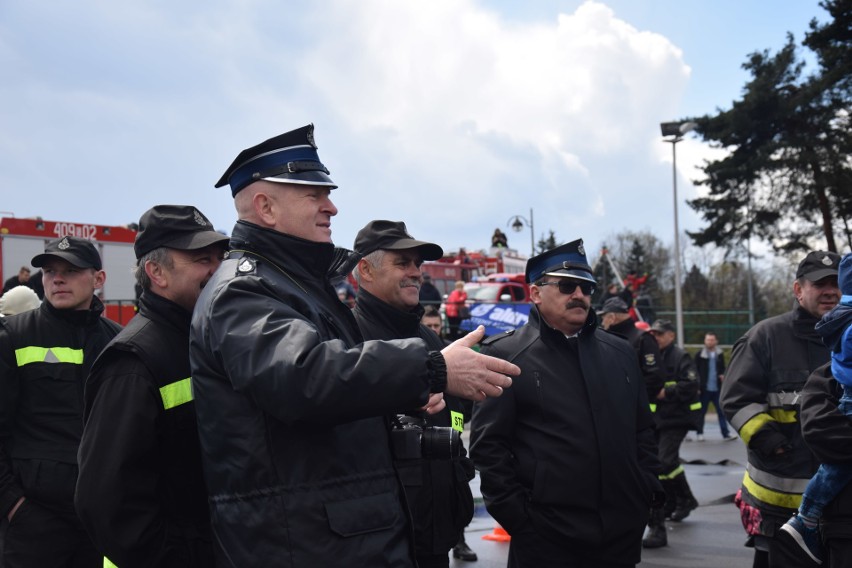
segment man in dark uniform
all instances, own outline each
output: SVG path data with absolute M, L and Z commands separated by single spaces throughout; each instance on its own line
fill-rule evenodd
M 649 331 L 658 342 L 665 379 L 664 384 L 653 397 L 649 395 L 657 426 L 657 438 L 662 472 L 660 476 L 667 495 L 664 517 L 669 517 L 674 521 L 682 521 L 698 506 L 687 480 L 679 455 L 679 449 L 688 431 L 697 428 L 701 417 L 698 375 L 691 358 L 688 353 L 677 345 L 675 328 L 670 320 L 659 319 L 654 321 Z M 662 524 L 661 518 L 653 512 L 650 526 Z M 645 547 L 653 547 L 650 533 L 645 542 Z
M 365 340 L 377 339 L 384 340 L 418 337 L 424 340 L 430 349 L 440 351 L 445 343 L 433 332 L 419 322 L 425 309 L 419 304 L 420 266 L 424 260 L 435 260 L 443 257 L 443 250 L 438 245 L 413 239 L 402 222 L 378 220 L 369 223 L 357 234 L 353 250 L 364 257 L 358 262 L 355 272 L 359 287 L 354 315 Z M 395 463 L 406 491 L 406 499 L 413 518 L 417 563 L 420 568 L 446 568 L 449 564 L 448 552 L 457 543 L 459 534 L 473 517 L 473 500 L 468 481 L 474 477 L 473 463 L 462 452 L 459 437 L 459 455 L 428 458 L 395 455 Z M 418 409 L 399 408 L 400 413 L 422 420 L 421 427 L 453 428 L 461 434 L 464 428 L 464 412 L 462 399 L 444 394 L 445 409 L 431 415 Z
M 19 273 L 5 281 L 3 286 L 2 293 L 3 294 L 18 286 L 29 286 L 29 281 L 31 278 L 31 270 L 25 266 L 20 268 Z
M 44 300 L 40 308 L 3 319 L 0 325 L 0 488 L 0 508 L 6 520 L 3 559 L 4 568 L 59 566 L 74 568 L 102 567 L 102 561 L 75 512 L 73 500 L 77 473 L 77 452 L 82 431 L 84 381 L 94 360 L 103 348 L 121 329 L 119 325 L 102 317 L 104 306 L 93 292 L 103 286 L 106 278 L 98 251 L 90 241 L 74 237 L 65 237 L 48 242 L 44 253 L 32 258 L 32 265 L 43 269 Z
M 525 273 L 534 306 L 527 324 L 516 330 L 493 336 L 484 342 L 482 351 L 515 362 L 523 372 L 503 397 L 475 404 L 470 453 L 481 474 L 481 490 L 489 513 L 511 534 L 508 566 L 569 566 L 581 568 L 633 567 L 640 561 L 642 536 L 652 502 L 662 501 L 663 494 L 657 477 L 659 466 L 654 438 L 654 428 L 643 378 L 634 350 L 623 338 L 597 329 L 597 315 L 590 310 L 595 283 L 580 239 L 529 259 Z
M 143 291 L 139 303 L 139 312 L 107 347 L 95 363 L 86 384 L 85 426 L 79 452 L 80 472 L 75 500 L 77 511 L 100 552 L 118 568 L 213 567 L 213 551 L 207 496 L 204 485 L 190 377 L 189 354 L 189 327 L 195 302 L 221 261 L 228 237 L 216 232 L 208 219 L 193 206 L 158 205 L 142 214 L 134 247 L 137 259 L 136 278 Z
M 630 317 L 628 305 L 619 297 L 611 297 L 605 301 L 600 312 L 602 328 L 625 338 L 631 345 L 636 353 L 643 376 L 649 400 L 653 401 L 664 386 L 666 375 L 657 341 L 651 333 L 637 328 L 634 320 Z M 658 508 L 650 510 L 649 531 L 642 544 L 646 548 L 657 548 L 667 545 L 667 534 L 664 509 Z M 671 482 L 666 478 L 660 478 L 667 495 L 667 508 L 673 510 L 676 499 Z M 659 445 L 659 430 L 656 437 Z
M 432 393 L 445 393 L 477 400 L 500 395 L 519 369 L 511 364 L 470 350 L 485 335 L 483 327 L 450 346 L 435 352 L 420 338 L 364 342 L 351 310 L 338 299 L 333 285 L 354 267 L 352 252 L 332 245 L 331 218 L 338 213 L 329 193 L 336 187 L 318 156 L 312 124 L 267 140 L 240 153 L 216 185 L 230 185 L 239 219 L 232 233 L 230 254 L 202 292 L 191 323 L 190 356 L 204 472 L 210 498 L 218 566 L 246 568 L 261 567 L 376 566 L 410 568 L 415 562 L 401 486 L 393 466 L 386 417 L 404 408 L 425 407 Z M 442 401 L 429 407 L 433 413 L 442 410 Z
M 800 394 L 810 374 L 829 361 L 830 352 L 814 328 L 820 318 L 836 306 L 840 298 L 837 275 L 840 256 L 834 252 L 815 251 L 808 254 L 798 265 L 792 289 L 797 306 L 789 312 L 759 322 L 735 343 L 720 394 L 721 405 L 726 417 L 748 448 L 748 465 L 737 501 L 744 519 L 753 520 L 744 524 L 749 538 L 746 545 L 755 547 L 754 568 L 788 566 L 776 537 L 780 529 L 796 511 L 807 483 L 819 465 L 803 439 L 799 419 Z
M 427 273 L 422 273 L 422 281 L 419 294 L 420 303 L 427 306 L 439 307 L 442 301 L 441 293 L 431 281 L 431 276 Z

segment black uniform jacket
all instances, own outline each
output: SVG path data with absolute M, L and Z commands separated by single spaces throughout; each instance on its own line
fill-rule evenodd
M 104 305 L 94 296 L 89 310 L 57 310 L 46 300 L 39 308 L 0 320 L 0 436 L 0 512 L 5 516 L 22 495 L 46 508 L 73 513 L 73 499 L 77 473 L 77 451 L 82 432 L 83 398 L 84 381 L 96 357 L 122 327 L 102 316 Z
M 666 375 L 664 399 L 651 398 L 651 403 L 657 422 L 658 428 L 687 429 L 697 428 L 701 418 L 700 409 L 698 376 L 689 354 L 673 343 L 661 351 L 662 363 Z
M 206 492 L 203 479 L 194 405 L 190 386 L 189 343 L 190 312 L 170 301 L 146 290 L 140 300 L 138 313 L 97 359 L 86 383 L 85 426 L 79 452 L 80 471 L 75 499 L 77 511 L 97 548 L 120 568 L 145 567 L 213 567 L 213 552 Z
M 473 517 L 473 499 L 469 484 L 474 474 L 473 464 L 466 456 L 450 459 L 395 460 L 406 494 L 406 498 L 413 518 L 415 542 L 417 554 L 431 555 L 446 554 L 457 542 L 460 533 Z M 419 306 L 413 311 L 403 312 L 378 299 L 362 288 L 358 292 L 354 314 L 364 338 L 385 340 L 398 338 L 421 337 L 432 350 L 440 351 L 444 346 L 443 341 L 431 330 L 420 324 L 423 308 Z M 461 431 L 464 425 L 464 407 L 461 399 L 444 394 L 446 408 L 436 414 L 428 416 L 413 409 L 400 408 L 399 413 L 425 418 L 427 426 L 454 427 Z M 400 373 L 404 375 L 406 370 L 400 368 Z
M 328 278 L 345 254 L 331 244 L 306 241 L 239 220 L 232 235 L 232 250 L 204 289 L 194 311 L 190 343 L 190 358 L 205 476 L 210 496 L 212 524 L 218 546 L 217 565 L 230 567 L 411 566 L 414 559 L 401 485 L 393 468 L 385 417 L 401 409 L 425 406 L 436 371 L 427 345 L 421 338 L 363 342 L 351 310 L 340 301 Z
M 852 420 L 837 409 L 843 388 L 832 376 L 830 362 L 816 369 L 807 381 L 802 392 L 800 416 L 804 440 L 820 462 L 833 464 L 837 463 L 852 464 Z M 852 484 L 848 484 L 825 509 L 821 521 L 821 532 L 825 539 L 843 539 L 848 541 L 847 552 L 852 553 Z
M 606 547 L 614 563 L 639 562 L 642 535 L 647 519 L 652 492 L 661 490 L 657 477 L 659 470 L 653 423 L 646 392 L 634 350 L 622 337 L 596 329 L 596 316 L 592 312 L 578 337 L 569 339 L 543 322 L 537 309 L 532 310 L 528 324 L 516 330 L 487 339 L 482 352 L 511 361 L 522 370 L 502 396 L 475 404 L 470 453 L 481 476 L 481 488 L 487 510 L 510 533 L 533 530 L 554 541 L 569 539 Z
M 727 418 L 748 447 L 748 466 L 743 483 L 743 498 L 746 503 L 761 510 L 762 518 L 761 533 L 770 537 L 798 509 L 803 491 L 819 464 L 803 440 L 799 418 L 801 392 L 807 379 L 815 370 L 829 361 L 830 352 L 814 329 L 818 319 L 800 307 L 789 312 L 759 322 L 735 343 L 720 393 L 721 405 Z M 784 448 L 784 454 L 776 454 L 777 448 Z

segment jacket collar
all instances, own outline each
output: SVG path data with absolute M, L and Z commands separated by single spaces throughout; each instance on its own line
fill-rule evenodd
M 364 317 L 387 329 L 392 331 L 395 337 L 417 337 L 420 329 L 420 320 L 424 311 L 423 307 L 419 304 L 410 311 L 402 311 L 379 299 L 362 288 L 358 289 L 356 303 L 356 310 Z
M 104 305 L 99 298 L 93 296 L 91 306 L 85 310 L 57 309 L 50 302 L 46 300 L 42 302 L 40 309 L 45 313 L 52 317 L 66 322 L 75 326 L 88 326 L 98 322 L 104 310 Z
M 155 322 L 162 323 L 173 327 L 182 334 L 189 336 L 191 319 L 192 314 L 179 305 L 149 290 L 144 290 L 139 300 L 139 315 L 143 316 Z
M 270 261 L 278 266 L 301 276 L 307 276 L 319 279 L 327 276 L 336 258 L 334 244 L 309 241 L 257 225 L 240 219 L 236 224 L 231 237 L 230 248 L 237 251 L 245 250 Z
M 815 330 L 815 327 L 819 320 L 799 305 L 793 312 L 793 319 L 792 323 L 795 336 L 804 338 L 821 343 L 821 338 Z

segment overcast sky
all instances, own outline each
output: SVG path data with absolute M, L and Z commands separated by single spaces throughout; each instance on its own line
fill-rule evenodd
M 334 242 L 351 248 L 355 233 L 371 219 L 405 220 L 414 237 L 439 243 L 447 250 L 486 248 L 496 226 L 508 233 L 510 246 L 529 253 L 530 230 L 517 234 L 506 227 L 513 215 L 534 216 L 536 239 L 552 228 L 560 242 L 582 237 L 592 255 L 606 237 L 621 230 L 651 230 L 667 243 L 673 241 L 671 145 L 663 143 L 658 123 L 730 107 L 748 78 L 741 65 L 751 51 L 782 48 L 788 30 L 800 42 L 811 18 L 827 19 L 817 0 L 559 0 L 431 0 L 427 2 L 372 0 L 211 0 L 204 2 L 79 0 L 71 2 L 0 1 L 0 209 L 7 215 L 100 224 L 127 224 L 155 203 L 193 203 L 228 233 L 236 218 L 228 189 L 212 187 L 241 149 L 313 121 L 320 155 L 340 187 L 331 194 L 341 213 L 332 222 Z M 681 228 L 696 229 L 700 223 L 683 201 L 698 194 L 690 181 L 708 148 L 689 138 L 677 145 Z

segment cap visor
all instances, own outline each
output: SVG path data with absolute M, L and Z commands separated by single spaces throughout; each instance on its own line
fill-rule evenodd
M 333 189 L 338 187 L 328 175 L 321 171 L 305 171 L 291 174 L 284 173 L 271 177 L 267 177 L 261 178 L 265 181 L 276 183 L 287 183 L 303 185 L 311 185 L 329 187 Z
M 229 237 L 214 231 L 200 231 L 187 234 L 163 244 L 166 247 L 179 250 L 198 250 L 214 244 L 227 244 Z
M 413 239 L 402 239 L 386 247 L 380 247 L 389 250 L 399 250 L 420 249 L 422 260 L 436 260 L 443 257 L 443 250 L 440 246 L 433 243 L 429 243 Z
M 803 279 L 804 278 L 812 282 L 815 282 L 827 277 L 838 276 L 838 269 L 822 269 L 803 275 Z
M 582 270 L 574 269 L 561 269 L 554 271 L 546 272 L 544 275 L 560 277 L 568 277 L 591 282 L 596 284 L 596 281 L 591 273 Z
M 43 267 L 50 257 L 55 257 L 66 261 L 79 268 L 90 268 L 101 269 L 96 266 L 71 253 L 63 252 L 54 252 L 50 253 L 43 253 L 35 256 L 31 261 L 31 265 L 38 268 Z

